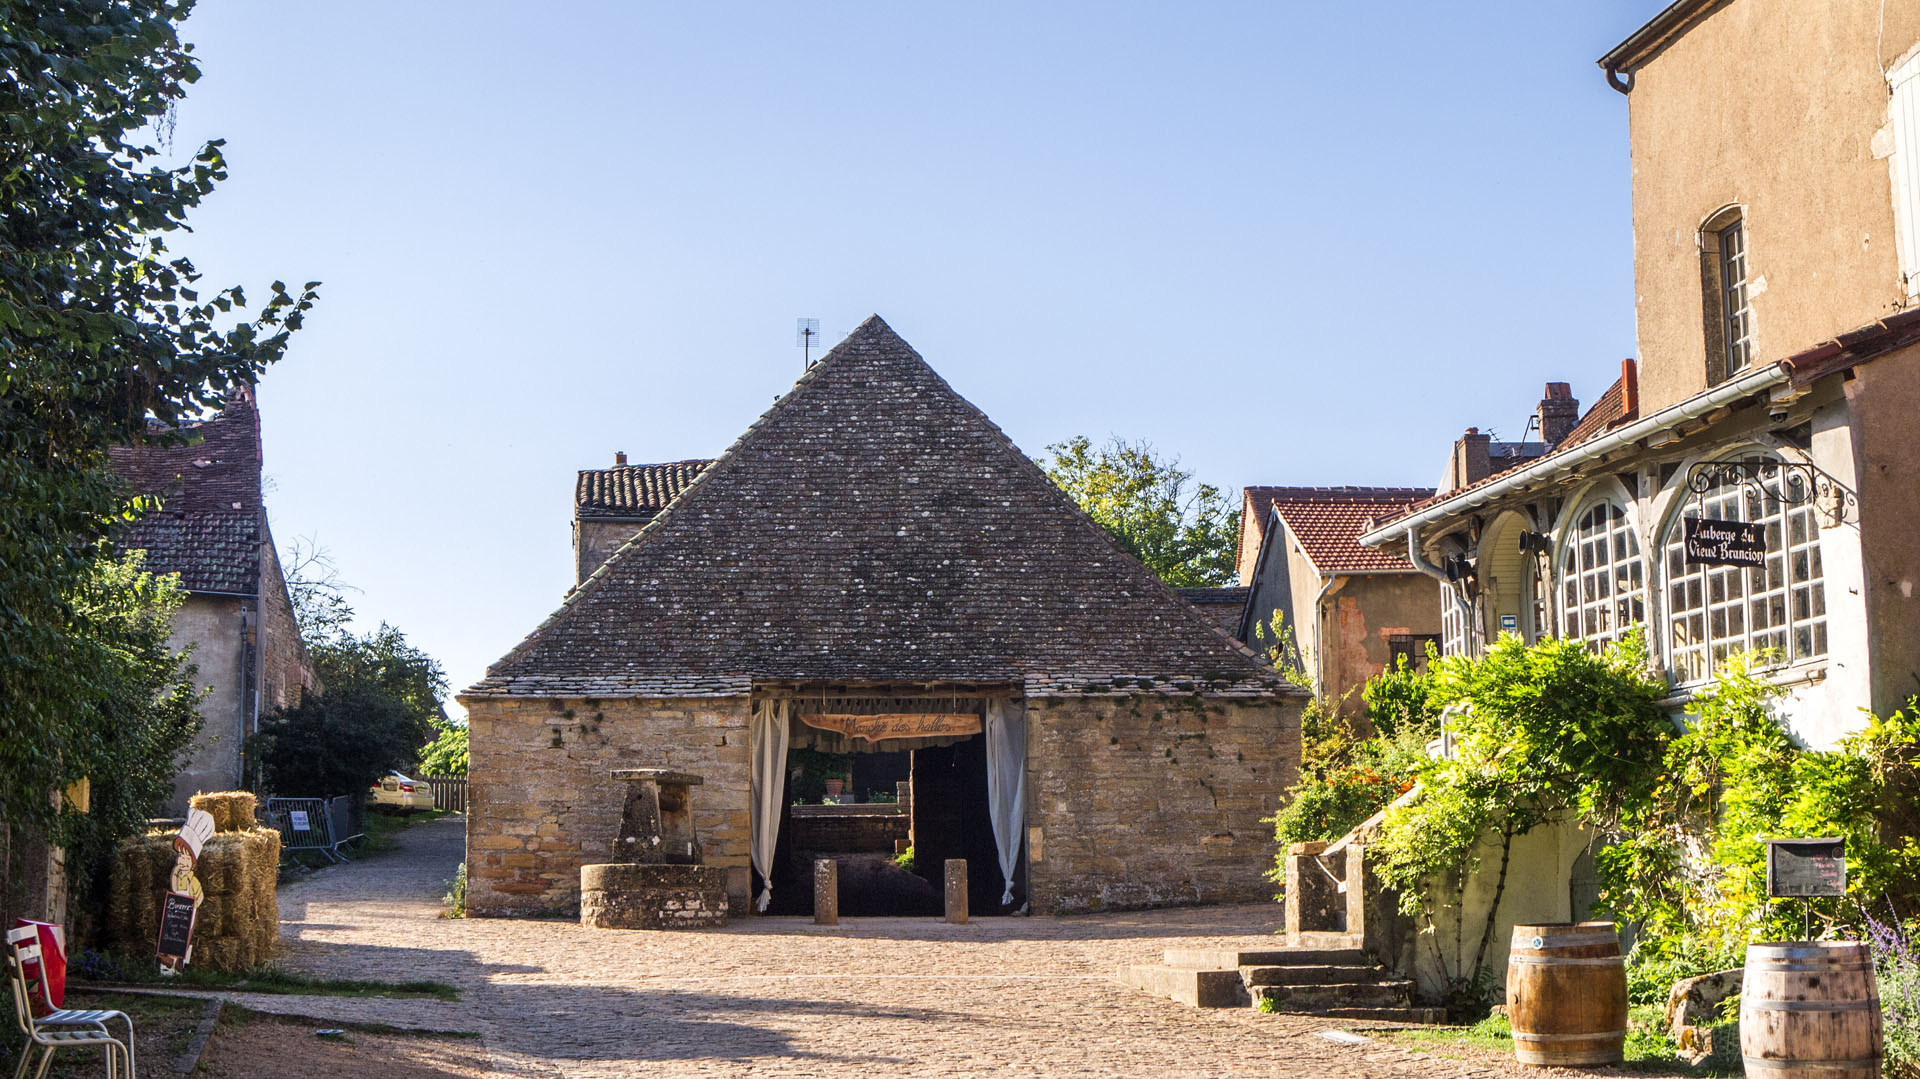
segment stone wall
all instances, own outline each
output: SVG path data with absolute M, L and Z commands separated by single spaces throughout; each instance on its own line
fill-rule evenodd
M 662 766 L 699 774 L 705 782 L 692 790 L 696 833 L 707 865 L 725 868 L 733 909 L 746 910 L 749 877 L 748 708 L 747 698 L 595 701 L 466 697 L 470 726 L 469 819 L 467 840 L 468 910 L 477 915 L 507 915 L 572 909 L 579 903 L 580 865 L 606 861 L 619 827 L 627 786 L 609 778 L 613 768 Z
M 577 519 L 574 523 L 574 545 L 576 565 L 576 583 L 583 581 L 611 556 L 621 546 L 634 536 L 645 524 L 645 520 L 623 519 L 588 519 Z
M 791 810 L 789 842 L 794 850 L 834 853 L 894 852 L 896 842 L 909 839 L 911 819 L 900 805 L 861 804 L 857 805 L 818 805 L 794 806 Z
M 1283 791 L 1295 781 L 1300 760 L 1300 698 L 1265 701 L 1144 696 L 1035 699 L 1029 702 L 1029 877 L 1037 914 L 1272 899 L 1275 889 L 1265 878 L 1277 851 L 1270 826 L 1261 820 L 1277 811 Z
M 301 638 L 276 548 L 269 533 L 261 547 L 260 618 L 261 647 L 260 696 L 259 710 L 263 713 L 298 704 L 303 690 L 315 684 L 310 660 Z

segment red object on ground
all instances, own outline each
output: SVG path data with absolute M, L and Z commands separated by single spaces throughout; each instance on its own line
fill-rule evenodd
M 14 928 L 34 928 L 39 949 L 39 957 L 22 965 L 27 984 L 29 1003 L 38 1016 L 63 1008 L 67 964 L 64 949 L 64 935 L 59 925 L 18 918 Z

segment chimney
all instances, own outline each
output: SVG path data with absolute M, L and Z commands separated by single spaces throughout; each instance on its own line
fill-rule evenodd
M 1492 471 L 1490 452 L 1490 435 L 1481 433 L 1477 427 L 1469 427 L 1455 444 L 1449 470 L 1450 490 L 1457 490 L 1467 487 L 1490 475 Z
M 1541 440 L 1549 446 L 1562 442 L 1579 420 L 1579 401 L 1572 396 L 1569 384 L 1564 382 L 1550 382 L 1545 385 L 1543 398 L 1540 402 L 1536 414 Z
M 627 465 L 627 454 L 623 451 L 617 451 L 615 455 L 615 467 L 622 467 Z
M 1637 363 L 1632 357 L 1622 360 L 1621 379 L 1622 392 L 1621 399 L 1621 419 L 1637 418 L 1638 409 Z

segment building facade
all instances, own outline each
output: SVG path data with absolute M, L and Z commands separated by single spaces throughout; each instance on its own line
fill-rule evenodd
M 199 706 L 203 724 L 178 775 L 168 811 L 181 816 L 195 792 L 240 789 L 247 780 L 246 740 L 257 732 L 260 714 L 296 702 L 301 692 L 314 685 L 314 674 L 299 632 L 263 502 L 261 418 L 251 388 L 241 387 L 224 411 L 163 438 L 110 450 L 112 465 L 131 493 L 156 496 L 160 507 L 126 526 L 115 538 L 121 550 L 144 550 L 148 572 L 177 575 L 188 595 L 172 624 L 172 647 L 188 650 L 205 694 Z
M 1764 650 L 1772 679 L 1787 692 L 1781 714 L 1796 738 L 1823 748 L 1861 724 L 1861 709 L 1893 710 L 1914 692 L 1920 649 L 1920 503 L 1913 496 L 1920 469 L 1907 429 L 1920 393 L 1914 208 L 1920 207 L 1920 8 L 1858 1 L 1811 5 L 1782 0 L 1676 3 L 1600 61 L 1610 82 L 1627 97 L 1632 164 L 1638 357 L 1563 442 L 1537 461 L 1442 494 L 1363 537 L 1369 546 L 1400 551 L 1445 585 L 1446 651 L 1475 652 L 1504 631 L 1532 639 L 1547 633 L 1601 644 L 1642 626 L 1680 709 L 1730 652 Z
M 1247 566 L 1249 595 L 1240 617 L 1239 636 L 1258 650 L 1281 648 L 1287 662 L 1307 672 L 1315 693 L 1355 717 L 1362 712 L 1357 690 L 1370 678 L 1405 658 L 1423 668 L 1429 643 L 1437 645 L 1439 636 L 1439 585 L 1397 553 L 1360 546 L 1358 537 L 1373 520 L 1399 515 L 1409 505 L 1432 497 L 1432 488 L 1332 487 L 1248 487 L 1245 505 L 1264 503 L 1268 515 L 1254 560 Z

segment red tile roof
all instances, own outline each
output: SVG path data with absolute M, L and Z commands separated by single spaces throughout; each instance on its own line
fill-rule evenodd
M 1326 575 L 1364 571 L 1411 571 L 1413 567 L 1399 554 L 1362 547 L 1357 539 L 1372 521 L 1396 517 L 1409 506 L 1434 495 L 1432 488 L 1332 487 L 1299 487 L 1291 488 L 1265 488 L 1267 505 L 1277 512 L 1316 569 Z

